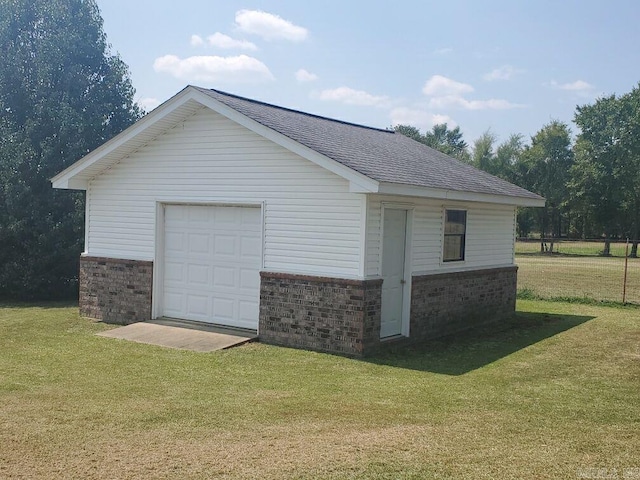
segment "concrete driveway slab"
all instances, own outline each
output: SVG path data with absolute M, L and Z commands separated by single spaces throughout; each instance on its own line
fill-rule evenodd
M 115 338 L 171 348 L 189 350 L 199 352 L 208 352 L 225 349 L 240 345 L 257 339 L 257 335 L 250 331 L 204 326 L 199 325 L 179 326 L 180 322 L 172 321 L 168 322 L 155 321 L 136 323 L 99 333 L 97 335 L 110 338 Z

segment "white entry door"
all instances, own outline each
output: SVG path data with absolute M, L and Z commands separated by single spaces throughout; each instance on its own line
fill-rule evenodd
M 406 240 L 407 210 L 386 208 L 384 212 L 383 235 L 382 270 L 383 279 L 381 305 L 381 326 L 380 337 L 384 338 L 402 334 L 405 278 L 405 250 Z
M 165 213 L 163 316 L 220 324 L 244 328 L 257 329 L 258 323 L 262 241 L 261 208 L 229 206 L 166 205 Z

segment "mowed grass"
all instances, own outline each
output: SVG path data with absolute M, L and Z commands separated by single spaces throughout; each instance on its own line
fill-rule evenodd
M 93 334 L 111 327 L 77 317 L 77 308 L 56 305 L 0 307 L 0 478 L 137 478 L 394 479 L 521 479 L 576 478 L 587 469 L 603 468 L 634 472 L 640 465 L 640 310 L 521 300 L 517 319 L 502 325 L 408 349 L 401 349 L 364 361 L 255 343 L 222 352 L 199 354 L 99 337 Z
M 518 290 L 526 289 L 537 295 L 545 298 L 562 297 L 585 298 L 621 302 L 623 298 L 624 271 L 625 259 L 612 257 L 580 257 L 545 255 L 532 256 L 526 255 L 516 255 L 516 263 L 519 267 L 518 274 Z M 626 297 L 627 302 L 640 304 L 640 259 L 629 258 L 627 264 Z
M 604 248 L 604 242 L 561 240 L 554 243 L 553 252 L 558 254 L 565 255 L 590 256 L 597 256 L 601 255 Z M 517 241 L 515 245 L 515 250 L 516 254 L 540 254 L 540 241 Z M 626 243 L 622 242 L 611 242 L 610 249 L 611 256 L 618 257 L 624 257 L 627 250 Z M 629 253 L 631 250 L 631 244 L 628 245 Z M 551 247 L 548 241 L 546 246 Z

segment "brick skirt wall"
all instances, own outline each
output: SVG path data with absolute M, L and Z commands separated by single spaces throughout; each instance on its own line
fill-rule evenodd
M 510 267 L 419 276 L 412 277 L 412 291 L 410 321 L 410 340 L 418 340 L 432 338 L 460 331 L 477 325 L 500 320 L 514 314 L 516 298 L 517 266 Z
M 262 342 L 356 356 L 361 356 L 369 349 L 379 344 L 380 318 L 381 280 L 353 280 L 277 273 L 261 272 L 259 335 Z
M 80 295 L 79 299 L 80 315 L 122 325 L 143 321 L 151 320 L 151 307 L 153 262 L 83 256 L 80 260 Z
M 380 341 L 381 297 L 382 279 L 355 280 L 277 273 L 261 272 L 259 323 L 259 337 L 262 342 L 353 356 L 362 356 L 374 352 L 386 343 Z M 418 276 L 412 278 L 411 293 L 410 336 L 402 341 L 413 342 L 453 333 L 481 324 L 500 320 L 513 314 L 515 310 L 517 266 L 502 268 Z M 151 319 L 153 262 L 82 256 L 80 263 L 80 315 L 122 325 Z

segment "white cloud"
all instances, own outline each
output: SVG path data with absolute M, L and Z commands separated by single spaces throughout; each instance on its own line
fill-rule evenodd
M 367 106 L 376 106 L 383 107 L 389 104 L 389 98 L 386 96 L 379 96 L 373 95 L 364 91 L 352 89 L 344 86 L 334 89 L 328 89 L 320 92 L 319 97 L 321 100 L 330 101 L 337 101 L 348 105 Z
M 250 50 L 254 51 L 258 49 L 254 43 L 244 40 L 239 40 L 218 32 L 207 37 L 206 41 L 200 36 L 195 34 L 191 36 L 190 45 L 196 47 L 201 47 L 206 44 L 212 47 L 223 49 L 231 49 Z
M 208 45 L 214 47 L 222 49 L 233 49 L 250 50 L 254 51 L 258 49 L 254 43 L 244 40 L 238 40 L 226 35 L 219 32 L 214 33 L 214 34 L 207 37 Z
M 596 87 L 582 80 L 577 80 L 569 83 L 559 84 L 555 81 L 550 82 L 551 86 L 559 89 L 576 92 L 587 92 L 592 90 Z
M 429 96 L 439 96 L 454 95 L 458 96 L 466 93 L 470 93 L 474 91 L 474 89 L 471 85 L 455 81 L 455 80 L 439 75 L 434 75 L 426 82 L 423 88 L 423 93 Z
M 490 72 L 484 75 L 483 78 L 487 81 L 506 80 L 510 80 L 514 76 L 518 74 L 525 72 L 510 65 L 503 65 L 503 66 L 496 68 Z
M 295 74 L 296 80 L 300 82 L 310 82 L 314 81 L 318 79 L 318 76 L 315 74 L 310 72 L 305 69 L 299 69 Z
M 503 99 L 475 100 L 469 100 L 464 96 L 475 91 L 474 87 L 468 84 L 456 81 L 447 77 L 440 75 L 433 75 L 425 84 L 423 88 L 423 93 L 430 97 L 428 105 L 429 109 L 441 110 L 449 108 L 458 108 L 468 110 L 502 110 L 522 107 L 525 105 L 515 104 Z
M 594 98 L 597 94 L 595 87 L 591 84 L 585 81 L 581 80 L 577 80 L 573 82 L 563 83 L 561 84 L 553 80 L 552 81 L 544 84 L 546 86 L 557 89 L 562 90 L 569 92 L 578 97 L 585 98 Z
M 458 126 L 457 122 L 447 115 L 439 114 L 432 114 L 431 117 L 432 126 L 434 125 L 445 124 L 445 122 L 449 126 L 453 128 L 457 127 Z
M 205 42 L 204 41 L 199 35 L 195 35 L 195 34 L 191 36 L 190 43 L 193 47 L 203 46 Z
M 273 76 L 265 64 L 253 57 L 242 55 L 229 57 L 211 56 L 194 56 L 182 59 L 174 55 L 167 55 L 155 59 L 154 66 L 154 71 L 170 74 L 177 78 L 188 81 L 204 81 L 229 82 L 233 81 L 250 82 L 273 80 Z
M 142 109 L 147 112 L 149 112 L 159 106 L 161 102 L 158 99 L 154 98 L 142 98 L 137 102 Z
M 506 100 L 502 99 L 474 100 L 469 100 L 461 96 L 455 95 L 446 95 L 448 96 L 434 97 L 429 100 L 429 108 L 435 109 L 458 108 L 469 110 L 502 110 L 525 107 L 524 105 L 512 103 Z
M 447 47 L 443 47 L 445 48 L 439 48 L 435 50 L 432 52 L 434 56 L 435 55 L 442 56 L 447 55 L 453 52 L 453 48 Z
M 283 39 L 295 42 L 299 42 L 305 40 L 308 35 L 307 29 L 296 25 L 276 15 L 261 11 L 251 10 L 241 10 L 236 13 L 235 20 L 237 28 L 241 31 L 247 33 L 257 35 L 267 40 Z
M 409 125 L 414 126 L 423 131 L 430 130 L 434 125 L 439 124 L 447 123 L 450 127 L 454 128 L 458 125 L 451 117 L 441 114 L 434 114 L 424 110 L 408 108 L 406 107 L 399 107 L 394 109 L 390 112 L 391 124 L 394 125 Z

